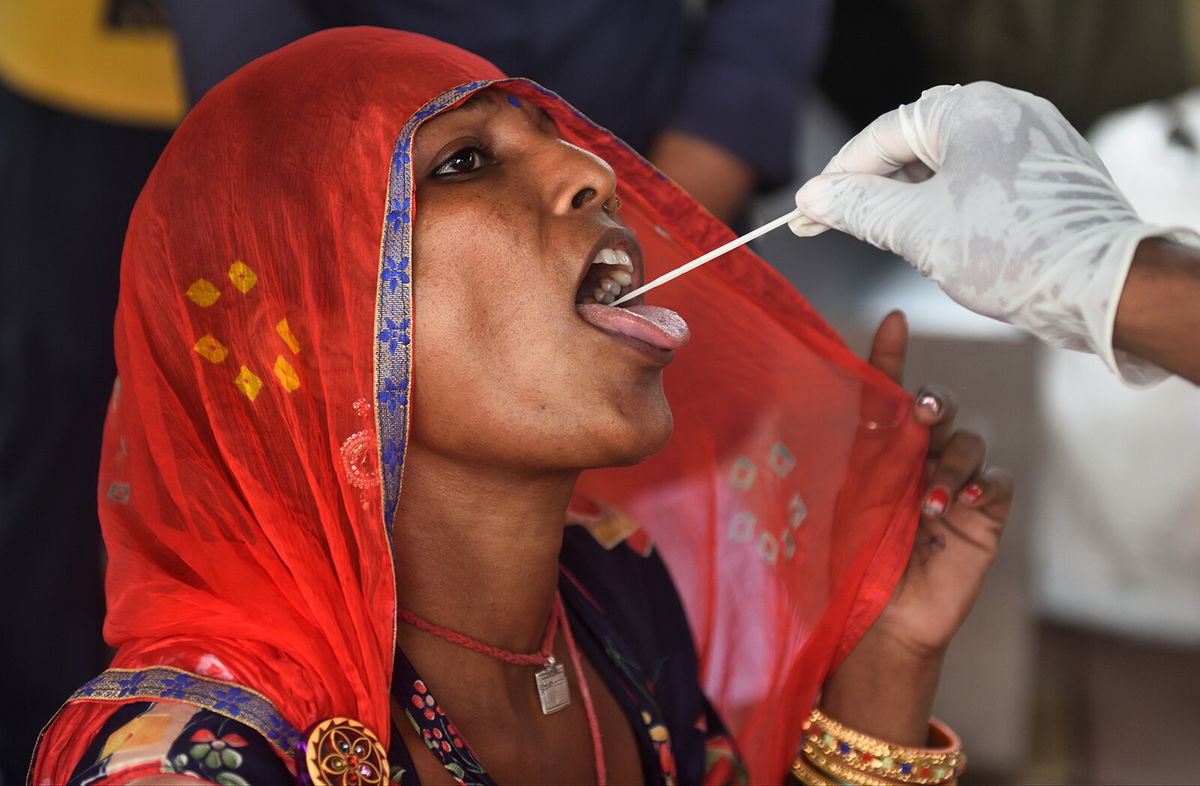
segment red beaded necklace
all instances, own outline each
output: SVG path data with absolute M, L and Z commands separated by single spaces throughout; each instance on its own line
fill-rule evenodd
M 437 625 L 406 609 L 398 608 L 397 613 L 401 620 L 424 632 L 437 636 L 460 646 L 510 664 L 528 666 L 544 666 L 553 660 L 552 650 L 560 619 L 560 602 L 556 601 L 556 607 L 550 618 L 541 646 L 537 652 L 526 654 L 516 653 L 486 644 L 470 637 Z
M 406 609 L 398 608 L 396 613 L 402 621 L 424 632 L 438 637 L 462 647 L 512 665 L 543 667 L 534 675 L 544 714 L 551 714 L 566 708 L 570 703 L 569 689 L 563 666 L 553 657 L 553 645 L 560 623 L 576 673 L 591 733 L 598 785 L 606 785 L 606 769 L 598 720 L 582 666 L 582 662 L 567 622 L 561 596 L 556 593 L 554 610 L 550 618 L 541 647 L 534 653 L 516 653 L 486 644 L 470 637 L 437 625 Z

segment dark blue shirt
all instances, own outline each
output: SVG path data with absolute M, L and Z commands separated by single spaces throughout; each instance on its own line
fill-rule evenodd
M 170 8 L 181 46 L 187 89 L 193 100 L 251 59 L 324 27 L 364 24 L 419 32 L 457 45 L 489 59 L 507 74 L 531 78 L 559 93 L 589 117 L 644 152 L 658 132 L 670 127 L 717 143 L 750 164 L 762 185 L 773 186 L 790 178 L 798 106 L 821 59 L 829 21 L 830 0 L 584 0 L 296 0 L 207 0 L 203 3 L 173 0 Z

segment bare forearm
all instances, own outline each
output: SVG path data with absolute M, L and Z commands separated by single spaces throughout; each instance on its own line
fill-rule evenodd
M 900 745 L 920 747 L 927 745 L 928 724 L 941 666 L 943 653 L 919 653 L 873 639 L 884 635 L 872 628 L 825 684 L 820 702 L 823 710 L 841 723 L 863 733 Z
M 685 133 L 668 129 L 659 136 L 652 148 L 650 160 L 718 218 L 726 222 L 733 221 L 753 191 L 755 180 L 754 173 L 747 164 L 735 155 L 708 141 Z
M 1118 307 L 1114 331 L 1114 347 L 1152 362 L 1195 383 L 1200 385 L 1200 249 L 1158 239 L 1149 239 L 1139 243 Z

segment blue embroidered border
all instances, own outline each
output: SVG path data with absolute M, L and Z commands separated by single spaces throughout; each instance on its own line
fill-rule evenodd
M 109 669 L 86 683 L 73 694 L 67 701 L 88 700 L 94 701 L 167 700 L 195 705 L 243 723 L 258 731 L 274 746 L 290 758 L 294 755 L 301 736 L 278 712 L 270 700 L 253 690 L 231 683 L 207 678 L 174 668 L 161 666 L 142 669 Z
M 477 81 L 458 86 L 435 97 L 413 115 L 406 123 L 398 136 L 392 156 L 379 264 L 379 284 L 376 307 L 375 406 L 384 524 L 390 540 L 391 524 L 399 497 L 409 423 L 409 401 L 412 361 L 411 205 L 413 184 L 411 146 L 417 128 L 425 120 L 493 82 Z

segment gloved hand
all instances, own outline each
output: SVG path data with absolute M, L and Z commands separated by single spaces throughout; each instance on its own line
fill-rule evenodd
M 1049 344 L 1097 353 L 1128 382 L 1145 385 L 1166 375 L 1156 367 L 1112 348 L 1112 333 L 1117 304 L 1136 245 L 1146 237 L 1190 234 L 1185 230 L 1152 226 L 1140 221 L 1090 146 L 1051 103 L 1032 94 L 981 81 L 962 87 L 939 86 L 925 91 L 917 101 L 881 116 L 846 144 L 825 169 L 796 192 L 797 206 L 812 220 L 798 219 L 790 224 L 796 235 L 813 235 L 831 226 L 903 257 L 966 308 L 1029 330 Z

